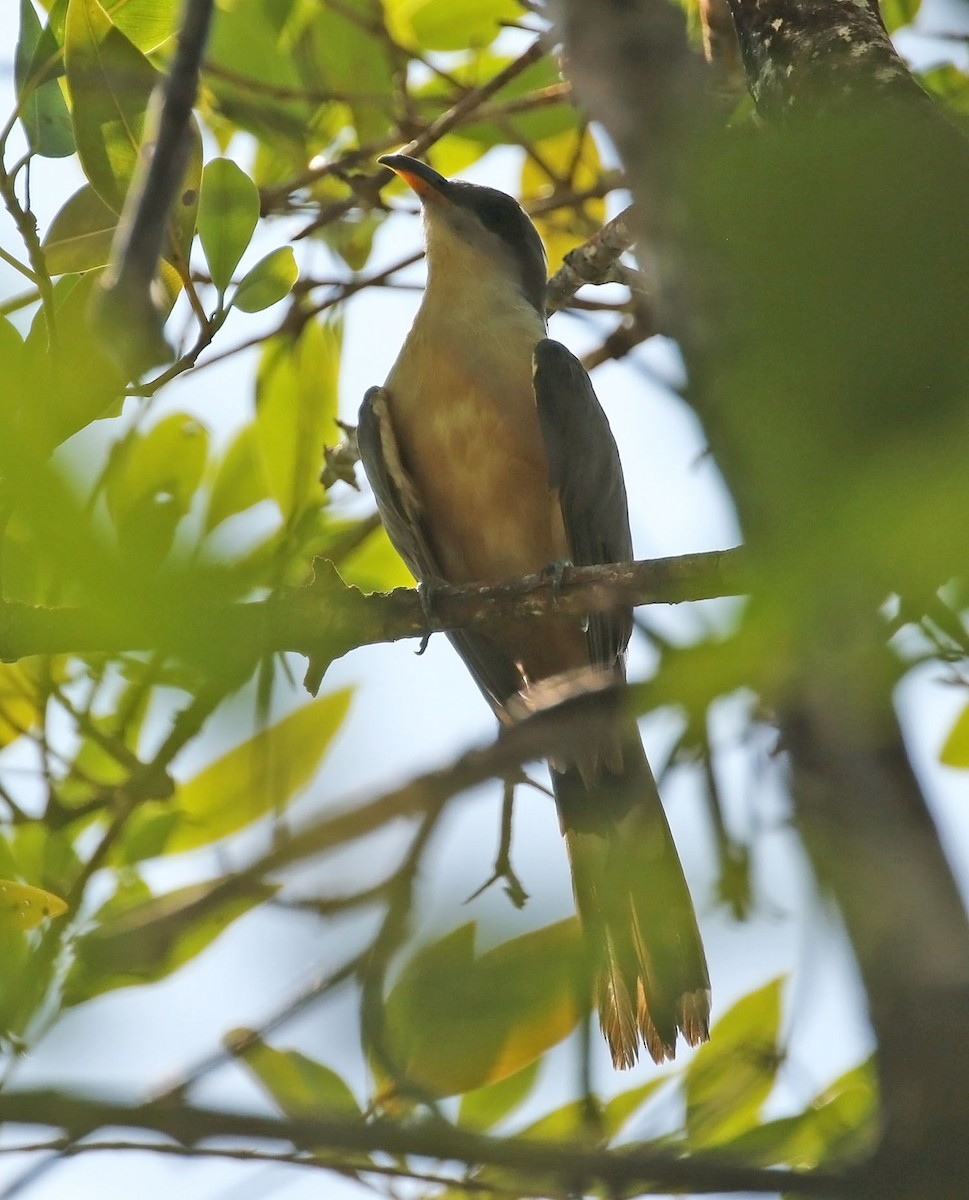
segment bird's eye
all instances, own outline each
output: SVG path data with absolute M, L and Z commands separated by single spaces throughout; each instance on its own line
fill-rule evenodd
M 479 207 L 478 212 L 479 218 L 486 228 L 499 235 L 507 237 L 510 232 L 521 226 L 523 215 L 518 205 L 512 201 L 504 199 L 491 201 Z

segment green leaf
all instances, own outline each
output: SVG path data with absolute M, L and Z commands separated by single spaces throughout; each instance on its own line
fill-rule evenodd
M 701 1047 L 687 1067 L 684 1078 L 687 1136 L 692 1147 L 715 1145 L 733 1139 L 756 1123 L 760 1108 L 772 1089 L 781 1059 L 778 1046 L 781 978 L 777 978 L 738 1001 L 719 1021 L 711 1033 L 711 1040 Z
M 939 757 L 941 763 L 947 766 L 964 769 L 969 768 L 969 704 L 960 714 L 949 733 L 941 750 Z
M 25 341 L 27 367 L 33 379 L 33 390 L 24 409 L 43 444 L 52 448 L 96 419 L 117 414 L 123 401 L 123 374 L 114 359 L 109 357 L 92 330 L 90 318 L 92 292 L 97 286 L 99 276 L 95 271 L 82 275 L 64 275 L 55 283 L 54 292 L 58 345 L 57 356 L 50 355 L 48 348 L 48 334 L 42 311 L 38 312 Z
M 256 379 L 256 446 L 266 482 L 285 519 L 291 520 L 323 502 L 323 492 L 319 481 L 324 445 L 334 426 L 337 408 L 337 384 L 340 358 L 341 326 L 319 320 L 305 323 L 295 341 L 286 333 L 266 340 Z
M 205 519 L 206 534 L 229 518 L 250 508 L 269 497 L 256 442 L 256 431 L 253 425 L 246 425 L 234 438 L 220 461 L 212 486 Z
M 179 820 L 168 840 L 167 852 L 178 852 L 202 846 L 238 831 L 288 801 L 311 780 L 347 712 L 351 691 L 347 689 L 322 697 L 296 710 L 272 727 L 264 729 L 204 769 L 191 780 L 179 786 L 172 802 L 179 812 Z
M 882 0 L 879 6 L 884 23 L 889 33 L 893 33 L 897 30 L 912 23 L 918 14 L 921 4 L 921 0 Z
M 662 1087 L 669 1082 L 670 1075 L 662 1075 L 637 1086 L 620 1093 L 610 1099 L 603 1107 L 601 1117 L 603 1130 L 610 1139 L 616 1136 L 627 1122 L 638 1110 L 647 1101 Z
M 522 1070 L 572 1031 L 580 1016 L 576 995 L 577 961 L 581 955 L 580 936 L 574 918 L 504 942 L 478 958 L 474 958 L 474 925 L 469 923 L 416 953 L 406 965 L 385 1003 L 385 1036 L 393 1058 L 410 1080 L 438 1096 L 462 1093 L 496 1082 Z
M 186 168 L 179 188 L 173 200 L 168 223 L 168 238 L 163 252 L 166 260 L 175 266 L 179 277 L 179 287 L 189 275 L 189 259 L 196 228 L 196 222 L 200 199 L 203 165 L 202 138 L 198 123 L 193 114 L 190 118 L 186 130 L 189 146 Z M 153 138 L 156 134 L 153 129 L 150 134 Z
M 318 91 L 322 87 L 332 94 L 345 97 L 355 129 L 357 145 L 385 136 L 393 126 L 396 89 L 395 78 L 396 67 L 388 50 L 386 39 L 374 34 L 373 27 L 380 24 L 382 17 L 380 0 L 345 0 L 339 5 L 318 5 L 297 44 L 296 60 L 305 88 Z
M 42 682 L 46 660 L 39 658 L 26 658 L 14 663 L 0 663 L 0 747 L 6 746 L 35 727 L 40 719 L 42 707 L 46 704 L 46 693 Z
M 212 93 L 218 110 L 226 114 L 231 121 L 233 130 L 242 128 L 273 144 L 273 148 L 290 163 L 290 172 L 307 163 L 307 135 L 314 122 L 318 103 L 300 95 L 303 85 L 287 27 L 292 7 L 275 0 L 247 0 L 242 3 L 221 6 L 213 25 L 206 55 L 205 85 Z M 318 6 L 300 6 L 303 13 L 314 11 Z M 318 79 L 311 86 L 319 89 Z
M 385 7 L 388 27 L 397 39 L 412 47 L 438 51 L 463 50 L 470 46 L 482 47 L 490 44 L 500 32 L 500 22 L 514 21 L 522 16 L 522 9 L 517 0 L 386 0 Z
M 467 161 L 448 162 L 455 141 L 468 141 L 477 144 L 479 156 L 483 149 L 518 141 L 529 144 L 579 128 L 579 114 L 565 98 L 554 103 L 545 103 L 528 110 L 494 119 L 474 121 L 460 126 L 444 145 L 434 147 L 435 168 L 449 176 L 466 168 Z M 544 56 L 510 81 L 493 97 L 495 105 L 523 99 L 562 82 L 562 77 L 553 56 Z M 467 60 L 448 73 L 460 83 L 471 88 L 496 75 L 511 62 L 511 58 L 487 50 L 470 55 Z M 453 85 L 448 81 L 434 76 L 415 93 L 431 120 L 455 101 Z
M 137 879 L 123 889 L 97 914 L 98 922 L 93 930 L 76 941 L 76 956 L 65 982 L 64 1006 L 72 1006 L 109 990 L 149 983 L 165 978 L 209 946 L 232 922 L 275 892 L 271 885 L 247 883 L 243 892 L 239 886 L 227 887 L 223 881 L 194 884 L 159 897 L 147 896 L 144 883 Z
M 258 1040 L 253 1044 L 248 1044 L 238 1057 L 247 1066 L 273 1099 L 283 1114 L 293 1119 L 342 1116 L 361 1116 L 361 1110 L 351 1090 L 341 1077 L 331 1069 L 297 1051 L 275 1049 Z M 240 1041 L 248 1043 L 251 1036 L 249 1031 L 239 1030 L 231 1032 L 225 1039 L 229 1047 Z
M 46 264 L 51 275 L 88 271 L 107 265 L 114 236 L 118 222 L 118 216 L 102 199 L 91 185 L 85 184 L 67 200 L 54 218 L 43 242 Z
M 259 195 L 254 183 L 231 159 L 218 158 L 208 162 L 203 171 L 198 218 L 198 230 L 213 281 L 220 292 L 224 293 L 257 225 L 260 209 Z
M 232 307 L 251 313 L 264 310 L 287 296 L 298 278 L 298 270 L 292 248 L 285 246 L 272 251 L 252 267 L 239 283 L 231 302 Z
M 56 77 L 50 77 L 49 60 L 59 57 L 59 47 L 49 27 L 42 27 L 30 0 L 20 0 L 20 38 L 16 49 L 15 72 L 20 120 L 23 125 L 31 151 L 45 157 L 58 158 L 73 154 L 75 147 L 70 113 Z
M 67 911 L 67 905 L 63 899 L 43 889 L 10 880 L 0 879 L 0 931 L 29 930 L 38 926 L 46 919 L 58 917 Z
M 196 418 L 187 413 L 172 413 L 143 434 L 129 437 L 114 457 L 107 477 L 105 491 L 108 510 L 114 522 L 121 545 L 147 565 L 160 561 L 170 550 L 178 524 L 188 511 L 204 474 L 208 450 L 208 432 Z
M 529 1095 L 537 1079 L 540 1063 L 537 1059 L 522 1070 L 495 1083 L 468 1092 L 463 1096 L 458 1113 L 458 1124 L 482 1131 L 490 1129 L 512 1113 Z
M 823 1165 L 843 1164 L 871 1151 L 876 1144 L 878 1110 L 876 1080 L 871 1062 L 852 1069 L 819 1093 L 801 1113 L 769 1121 L 749 1129 L 734 1139 L 718 1146 L 718 1153 L 752 1166 L 786 1165 L 793 1168 L 808 1169 Z
M 178 20 L 182 7 L 181 0 L 110 0 L 104 7 L 113 23 L 137 48 L 146 53 L 156 49 L 177 32 Z
M 67 16 L 65 46 L 66 75 L 73 103 L 73 126 L 78 155 L 86 177 L 107 204 L 119 214 L 136 168 L 145 113 L 158 74 L 141 52 L 114 26 L 97 0 L 71 0 Z

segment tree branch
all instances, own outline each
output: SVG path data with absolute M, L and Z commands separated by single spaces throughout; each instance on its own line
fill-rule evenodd
M 405 1125 L 385 1120 L 353 1121 L 317 1115 L 304 1119 L 280 1119 L 180 1105 L 133 1105 L 84 1098 L 52 1090 L 12 1092 L 0 1097 L 0 1121 L 61 1129 L 76 1139 L 102 1128 L 138 1128 L 166 1135 L 185 1146 L 195 1146 L 213 1139 L 237 1138 L 288 1143 L 300 1150 L 320 1150 L 416 1156 L 432 1161 L 507 1168 L 527 1177 L 550 1177 L 578 1190 L 598 1183 L 616 1194 L 635 1185 L 638 1191 L 663 1192 L 673 1189 L 703 1193 L 782 1192 L 807 1196 L 846 1195 L 854 1190 L 848 1177 L 815 1171 L 803 1172 L 745 1167 L 713 1154 L 695 1154 L 685 1159 L 674 1153 L 624 1147 L 614 1150 L 572 1144 L 535 1142 L 478 1135 L 435 1120 Z
M 737 549 L 589 568 L 566 567 L 561 581 L 543 573 L 497 585 L 456 587 L 442 584 L 433 590 L 429 616 L 418 592 L 408 589 L 368 595 L 344 584 L 332 566 L 320 559 L 316 581 L 307 587 L 289 588 L 262 602 L 199 605 L 188 582 L 174 575 L 158 587 L 153 605 L 114 605 L 109 615 L 95 608 L 39 608 L 13 602 L 0 602 L 0 660 L 13 661 L 29 655 L 135 651 L 158 648 L 211 658 L 228 651 L 237 658 L 241 650 L 254 661 L 268 653 L 284 651 L 320 654 L 331 660 L 359 646 L 422 636 L 505 615 L 541 617 L 549 613 L 581 616 L 622 604 L 676 603 L 743 593 L 744 585 L 742 550 Z

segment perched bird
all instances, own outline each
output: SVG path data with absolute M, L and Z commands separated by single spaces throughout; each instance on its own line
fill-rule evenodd
M 361 456 L 390 539 L 419 581 L 499 582 L 567 562 L 585 566 L 632 559 L 625 486 L 615 441 L 583 366 L 564 346 L 545 337 L 546 258 L 539 234 L 517 201 L 501 191 L 443 177 L 425 164 L 402 154 L 379 159 L 412 187 L 422 204 L 428 279 L 418 314 L 384 386 L 369 389 L 361 408 L 358 437 Z M 678 1029 L 692 1046 L 708 1037 L 710 993 L 707 966 L 687 885 L 635 722 L 626 718 L 618 729 L 572 761 L 551 763 L 554 794 L 569 854 L 577 910 L 595 959 L 600 1020 L 617 1067 L 633 1065 L 642 1040 L 655 1062 L 674 1057 Z M 632 611 L 624 609 L 580 619 L 553 615 L 541 620 L 505 617 L 448 635 L 501 722 L 508 724 L 571 678 L 622 682 Z

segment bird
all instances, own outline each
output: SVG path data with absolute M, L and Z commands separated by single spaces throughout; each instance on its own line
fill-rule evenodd
M 428 278 L 417 315 L 384 384 L 368 390 L 361 406 L 357 434 L 360 456 L 389 538 L 419 583 L 494 583 L 570 564 L 584 566 L 632 560 L 627 498 L 617 446 L 586 370 L 564 345 L 546 337 L 546 254 L 540 235 L 518 201 L 502 191 L 442 175 L 417 158 L 391 153 L 377 160 L 408 184 L 420 201 Z M 589 951 L 600 1023 L 617 1069 L 636 1063 L 642 1044 L 657 1064 L 675 1056 L 679 1031 L 691 1046 L 709 1037 L 710 979 L 691 897 L 635 720 L 626 716 L 610 734 L 569 760 L 550 762 L 553 791 L 568 853 L 577 913 Z M 447 634 L 500 722 L 506 726 L 572 687 L 592 694 L 601 683 L 622 684 L 633 613 L 628 607 L 579 619 L 553 613 L 540 619 L 506 616 Z

